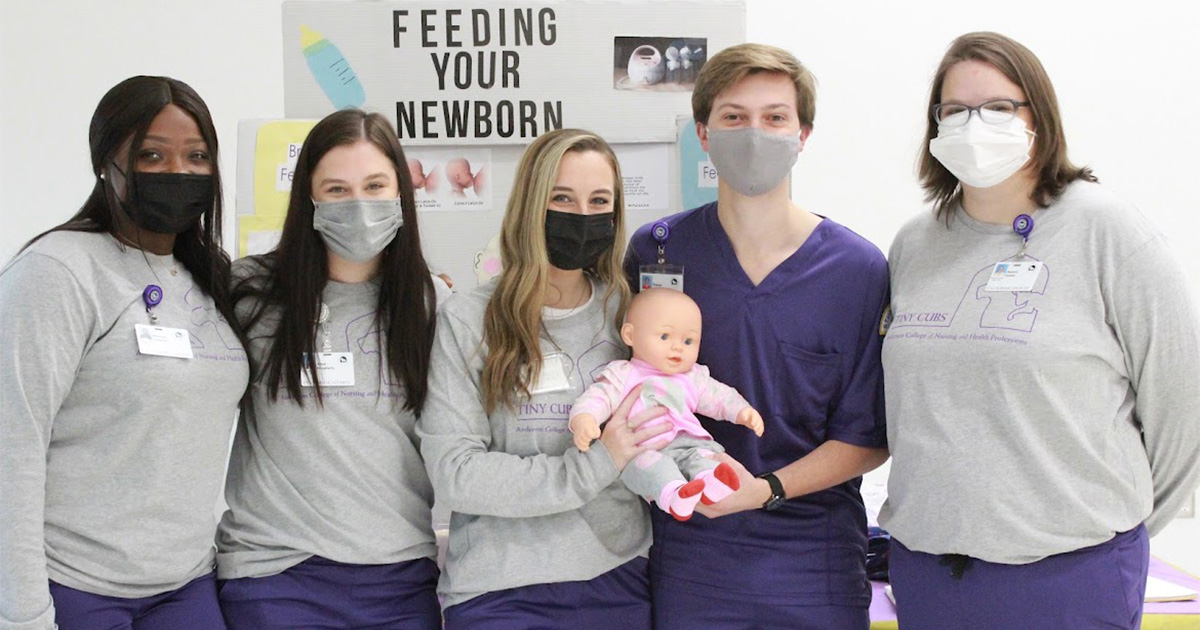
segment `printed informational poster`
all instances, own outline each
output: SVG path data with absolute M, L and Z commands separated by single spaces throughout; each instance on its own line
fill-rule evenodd
M 290 198 L 292 179 L 300 149 L 307 135 L 317 121 L 313 120 L 250 120 L 239 123 L 238 145 L 237 242 L 236 257 L 266 253 L 277 245 Z M 250 187 L 242 182 L 253 182 Z
M 305 138 L 317 121 L 311 120 L 284 120 L 264 123 L 258 129 L 254 147 L 254 214 L 261 216 L 282 215 L 286 213 L 296 161 Z
M 491 179 L 492 175 L 491 150 L 465 147 L 452 149 L 419 147 L 405 152 L 412 181 L 418 210 L 493 210 Z
M 721 49 L 745 41 L 745 3 L 741 0 L 673 0 L 667 3 L 626 0 L 513 2 L 496 0 L 427 2 L 405 1 L 351 2 L 326 0 L 284 2 L 282 26 L 286 117 L 319 118 L 339 108 L 356 107 L 388 114 L 402 139 L 416 144 L 449 145 L 472 141 L 484 144 L 525 144 L 550 129 L 586 128 L 615 143 L 674 142 L 674 116 L 688 110 L 694 77 L 705 60 Z
M 669 144 L 641 144 L 639 145 L 616 145 L 612 147 L 619 160 L 624 185 L 625 203 L 626 210 L 669 210 Z
M 716 201 L 718 192 L 717 172 L 703 148 L 697 134 L 694 119 L 689 116 L 680 116 L 677 122 L 680 177 L 680 192 L 683 209 L 690 209 Z

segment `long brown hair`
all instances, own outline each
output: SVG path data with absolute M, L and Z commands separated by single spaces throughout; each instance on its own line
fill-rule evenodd
M 482 382 L 485 408 L 490 415 L 498 405 L 511 406 L 519 396 L 528 397 L 533 378 L 540 372 L 543 360 L 539 340 L 541 314 L 548 283 L 550 265 L 546 247 L 545 224 L 547 208 L 563 156 L 569 152 L 598 152 L 608 160 L 613 169 L 615 242 L 612 248 L 600 257 L 594 265 L 583 270 L 587 276 L 605 284 L 604 305 L 615 292 L 619 297 L 617 312 L 613 313 L 613 325 L 618 328 L 632 296 L 622 271 L 625 243 L 625 209 L 621 174 L 617 158 L 609 145 L 597 135 L 580 129 L 562 129 L 543 134 L 526 149 L 519 164 L 501 228 L 500 245 L 502 268 L 495 290 L 485 310 L 483 340 L 488 350 L 484 363 Z
M 984 62 L 994 67 L 1024 91 L 1033 116 L 1033 130 L 1036 136 L 1034 152 L 1029 165 L 1037 174 L 1037 182 L 1029 198 L 1042 207 L 1047 207 L 1059 196 L 1068 184 L 1076 180 L 1097 181 L 1090 168 L 1076 166 L 1070 162 L 1056 94 L 1048 75 L 1038 58 L 1028 48 L 1006 36 L 992 32 L 971 32 L 956 38 L 951 44 L 940 63 L 930 88 L 927 112 L 927 128 L 918 166 L 919 177 L 927 201 L 934 203 L 937 215 L 948 219 L 950 210 L 960 201 L 961 191 L 958 179 L 929 152 L 929 141 L 938 136 L 938 126 L 932 115 L 932 108 L 941 102 L 941 94 L 946 75 L 955 64 L 969 60 Z
M 262 365 L 253 365 L 253 379 L 265 379 L 271 400 L 277 400 L 281 386 L 302 406 L 300 375 L 306 355 L 316 352 L 316 330 L 322 293 L 328 281 L 327 249 L 321 237 L 313 227 L 312 174 L 325 154 L 334 148 L 368 140 L 392 161 L 399 184 L 403 224 L 393 240 L 383 251 L 380 264 L 381 286 L 374 321 L 387 348 L 379 356 L 381 379 L 385 368 L 405 387 L 404 408 L 418 414 L 424 403 L 437 297 L 420 244 L 413 186 L 404 152 L 389 121 L 382 115 L 349 108 L 328 115 L 310 131 L 298 156 L 285 223 L 278 247 L 260 259 L 268 277 L 247 277 L 236 285 L 233 292 L 235 303 L 247 298 L 257 300 L 244 326 L 248 331 L 262 318 L 268 306 L 279 307 L 284 315 L 272 335 L 270 348 Z M 321 385 L 314 373 L 313 384 L 318 406 L 322 404 Z

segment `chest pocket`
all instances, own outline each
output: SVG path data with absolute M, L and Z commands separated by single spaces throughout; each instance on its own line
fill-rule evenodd
M 781 416 L 789 424 L 798 423 L 812 431 L 814 440 L 818 442 L 825 440 L 825 424 L 841 386 L 841 371 L 842 355 L 835 353 L 816 353 L 784 341 L 779 341 L 776 368 L 774 372 L 773 415 Z

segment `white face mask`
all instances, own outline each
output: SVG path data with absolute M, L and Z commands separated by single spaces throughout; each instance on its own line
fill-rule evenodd
M 986 123 L 973 114 L 965 125 L 954 127 L 939 125 L 939 135 L 930 141 L 929 148 L 931 154 L 964 185 L 979 188 L 988 188 L 1003 182 L 1023 167 L 1030 158 L 1029 151 L 1034 134 L 1026 129 L 1025 123 L 1019 116 L 1004 124 Z
M 392 241 L 403 222 L 400 198 L 386 199 L 350 199 L 341 201 L 321 202 L 313 200 L 314 210 L 313 225 L 331 251 L 345 260 L 358 263 L 366 262 L 378 254 Z

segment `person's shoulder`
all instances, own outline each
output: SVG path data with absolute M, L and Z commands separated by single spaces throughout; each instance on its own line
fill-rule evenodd
M 494 278 L 487 282 L 465 291 L 454 292 L 438 307 L 441 321 L 455 323 L 455 322 L 474 327 L 481 327 L 484 313 L 498 283 L 498 279 Z
M 244 257 L 231 262 L 230 276 L 232 288 L 245 287 L 251 288 L 253 292 L 260 292 L 265 290 L 271 279 L 275 267 L 273 258 L 269 255 L 257 255 Z
M 893 237 L 888 254 L 888 260 L 895 262 L 905 249 L 911 246 L 920 248 L 940 235 L 944 237 L 950 231 L 944 218 L 939 218 L 933 208 L 925 207 L 906 220 Z
M 231 276 L 234 281 L 238 281 L 256 277 L 265 276 L 269 275 L 273 268 L 272 262 L 268 255 L 255 255 L 248 256 L 232 261 L 231 266 Z
M 1073 230 L 1079 230 L 1084 233 L 1093 232 L 1103 240 L 1112 243 L 1127 242 L 1139 244 L 1161 235 L 1159 231 L 1134 203 L 1097 183 L 1082 181 L 1070 183 L 1047 210 L 1047 219 L 1069 221 Z
M 838 255 L 848 257 L 864 264 L 871 264 L 886 263 L 885 257 L 879 247 L 866 238 L 849 228 L 828 218 L 824 218 L 814 231 L 820 235 L 826 245 L 832 246 Z
M 87 268 L 104 259 L 108 259 L 120 254 L 120 245 L 106 232 L 91 232 L 64 230 L 58 230 L 44 235 L 25 248 L 16 258 L 29 255 L 41 256 L 54 260 L 71 270 Z
M 101 282 L 106 270 L 114 266 L 114 260 L 120 256 L 120 246 L 109 234 L 101 232 L 55 231 L 42 236 L 22 250 L 1 269 L 0 273 L 11 276 L 15 273 L 28 274 L 39 279 L 40 289 L 64 283 L 77 283 L 85 288 Z

